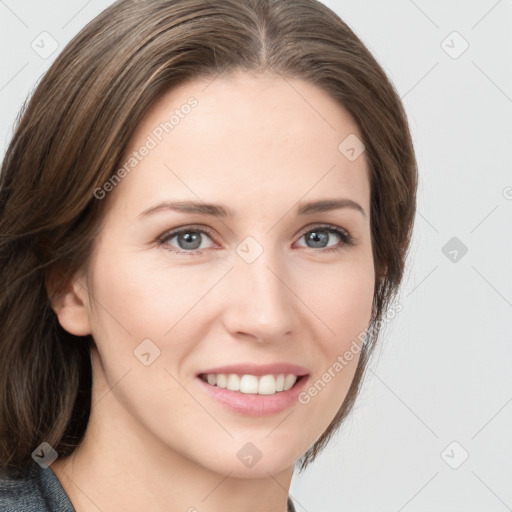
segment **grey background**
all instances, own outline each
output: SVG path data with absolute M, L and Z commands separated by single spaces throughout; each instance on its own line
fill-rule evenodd
M 455 1 L 369 0 L 324 1 L 351 26 L 387 71 L 404 102 L 411 125 L 420 169 L 418 212 L 408 266 L 398 302 L 404 309 L 387 325 L 353 415 L 330 446 L 302 476 L 295 472 L 290 491 L 298 511 L 318 512 L 423 511 L 499 512 L 512 509 L 512 374 L 511 369 L 512 285 L 512 179 L 511 166 L 512 142 L 512 0 Z M 14 1 L 0 0 L 0 150 L 4 153 L 18 109 L 60 50 L 86 23 L 112 2 L 105 0 Z M 40 56 L 30 45 L 40 44 L 40 33 L 47 31 L 60 47 L 51 56 Z M 45 51 L 51 49 L 51 39 L 45 39 Z

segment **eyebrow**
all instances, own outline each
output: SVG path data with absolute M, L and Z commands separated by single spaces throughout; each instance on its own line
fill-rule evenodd
M 168 211 L 206 215 L 212 216 L 220 218 L 234 217 L 236 212 L 229 208 L 223 205 L 192 201 L 179 201 L 173 202 L 165 201 L 149 208 L 139 214 L 137 218 L 143 218 L 158 213 Z M 309 215 L 315 213 L 328 211 L 345 208 L 349 208 L 358 211 L 366 218 L 366 212 L 358 203 L 350 199 L 343 199 L 332 199 L 315 201 L 300 203 L 297 211 L 297 215 Z

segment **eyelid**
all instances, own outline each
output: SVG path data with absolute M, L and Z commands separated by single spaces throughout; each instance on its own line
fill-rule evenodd
M 199 232 L 208 235 L 214 241 L 215 236 L 210 228 L 202 225 L 196 225 L 192 224 L 190 225 L 186 225 L 168 230 L 158 237 L 157 242 L 160 244 L 164 244 L 168 240 L 184 232 L 193 231 Z M 194 251 L 186 251 L 193 253 Z M 198 248 L 196 251 L 200 251 Z
M 307 233 L 316 229 L 324 229 L 328 230 L 330 229 L 334 231 L 338 231 L 342 233 L 349 239 L 353 239 L 353 238 L 349 231 L 342 227 L 337 225 L 326 223 L 311 223 L 311 224 L 302 229 L 296 236 L 302 237 Z

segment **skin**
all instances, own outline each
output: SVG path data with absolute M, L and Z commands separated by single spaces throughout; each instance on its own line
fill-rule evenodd
M 62 327 L 76 335 L 93 334 L 93 393 L 91 414 L 84 441 L 71 457 L 56 460 L 51 466 L 78 512 L 117 511 L 284 512 L 295 463 L 326 429 L 343 402 L 355 372 L 358 354 L 308 404 L 295 403 L 287 410 L 268 416 L 252 417 L 233 412 L 204 393 L 195 376 L 202 369 L 233 363 L 247 362 L 270 363 L 282 361 L 303 365 L 309 370 L 308 386 L 318 380 L 369 324 L 375 281 L 370 232 L 370 188 L 365 154 L 351 162 L 337 148 L 350 133 L 362 138 L 355 122 L 344 108 L 315 85 L 297 79 L 241 73 L 185 84 L 169 92 L 152 106 L 130 141 L 127 156 L 142 146 L 153 129 L 193 95 L 199 103 L 103 200 L 110 203 L 88 268 L 76 275 L 54 307 Z M 222 204 L 236 211 L 233 219 L 167 211 L 138 219 L 140 212 L 164 200 L 198 200 Z M 213 236 L 201 235 L 200 254 L 190 255 L 176 236 L 159 245 L 156 240 L 171 229 L 190 226 L 210 228 Z M 350 198 L 363 208 L 367 216 L 350 207 L 300 216 L 295 213 L 299 201 Z M 328 222 L 351 233 L 356 245 L 346 247 L 338 236 L 324 231 L 328 241 L 318 248 L 302 232 Z M 237 246 L 249 235 L 264 249 L 261 255 L 250 264 L 236 253 Z M 132 353 L 143 339 L 151 339 L 161 354 L 147 367 Z M 242 464 L 235 454 L 249 441 L 263 454 L 252 468 Z

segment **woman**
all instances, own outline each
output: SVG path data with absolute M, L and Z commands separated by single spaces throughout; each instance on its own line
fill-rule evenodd
M 315 0 L 118 1 L 94 19 L 70 42 L 41 81 L 19 121 L 3 163 L 0 184 L 1 281 L 0 356 L 1 503 L 11 510 L 30 504 L 83 512 L 101 510 L 294 511 L 288 491 L 296 462 L 302 471 L 314 460 L 351 411 L 377 338 L 381 321 L 400 285 L 413 225 L 417 182 L 416 163 L 406 116 L 391 82 L 355 34 L 329 9 Z

